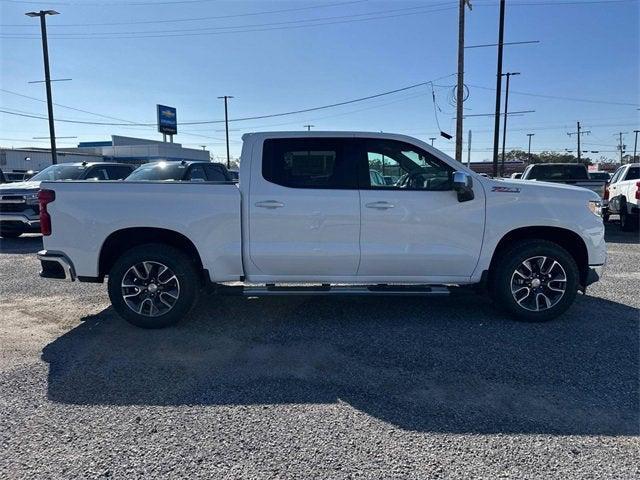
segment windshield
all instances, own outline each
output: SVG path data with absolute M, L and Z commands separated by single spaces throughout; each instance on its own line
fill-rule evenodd
M 126 176 L 125 181 L 168 181 L 173 180 L 177 181 L 182 179 L 186 170 L 187 166 L 180 163 L 176 163 L 158 162 L 160 163 L 147 164 L 142 166 L 137 169 L 127 177 Z
M 589 175 L 591 179 L 596 180 L 609 180 L 610 176 L 607 172 L 590 172 Z
M 32 181 L 41 181 L 64 180 L 73 180 L 82 179 L 87 166 L 81 165 L 53 165 L 46 168 L 36 175 L 31 178 Z

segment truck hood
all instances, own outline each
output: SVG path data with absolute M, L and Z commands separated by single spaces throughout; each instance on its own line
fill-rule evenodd
M 512 179 L 514 180 L 490 180 L 489 191 L 499 191 L 500 187 L 505 187 L 508 189 L 513 189 L 513 193 L 521 193 L 525 194 L 530 193 L 537 194 L 552 195 L 556 194 L 559 196 L 583 194 L 588 199 L 600 199 L 598 195 L 593 191 L 583 187 L 558 183 L 539 181 Z M 519 192 L 514 191 L 519 189 Z M 494 189 L 496 186 L 498 190 Z
M 40 186 L 41 181 L 24 181 L 22 182 L 16 182 L 12 183 L 0 184 L 0 195 L 22 194 L 29 193 L 33 193 L 38 191 Z

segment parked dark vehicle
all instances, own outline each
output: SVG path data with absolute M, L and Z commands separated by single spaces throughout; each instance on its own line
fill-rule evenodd
M 524 171 L 521 178 L 523 180 L 533 180 L 572 185 L 592 190 L 602 198 L 604 191 L 605 180 L 599 180 L 591 179 L 586 166 L 580 163 L 548 163 L 544 164 L 533 164 L 528 166 Z
M 0 184 L 7 183 L 7 180 L 2 170 L 0 168 Z
M 28 180 L 40 172 L 31 170 L 26 171 L 14 171 L 5 173 L 5 177 L 7 182 L 22 182 Z
M 148 163 L 141 166 L 128 176 L 124 181 L 180 181 L 203 182 L 229 182 L 233 180 L 225 166 L 219 163 L 199 161 L 186 161 L 164 161 Z
M 127 164 L 99 162 L 91 163 L 84 162 L 80 163 L 68 163 L 52 165 L 46 168 L 26 181 L 7 183 L 0 185 L 0 237 L 15 238 L 25 233 L 40 233 L 38 194 L 41 181 L 86 180 L 121 180 L 130 174 L 135 167 Z
M 596 171 L 594 172 L 589 172 L 589 177 L 593 180 L 598 180 L 602 181 L 609 182 L 611 178 L 611 174 L 608 172 L 600 171 Z

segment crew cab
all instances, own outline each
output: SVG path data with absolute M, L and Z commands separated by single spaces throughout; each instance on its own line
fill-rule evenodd
M 545 321 L 562 314 L 573 302 L 577 291 L 596 281 L 607 256 L 599 197 L 589 190 L 565 185 L 484 178 L 422 141 L 398 134 L 350 132 L 273 132 L 244 134 L 238 185 L 232 182 L 44 182 L 40 193 L 41 219 L 45 250 L 39 252 L 43 277 L 94 282 L 108 281 L 108 292 L 115 311 L 134 325 L 154 329 L 175 323 L 187 314 L 205 285 L 219 294 L 258 296 L 275 295 L 445 295 L 456 286 L 475 285 L 513 316 L 532 321 Z M 372 183 L 371 171 L 382 172 L 383 160 L 385 174 L 404 179 L 393 185 Z
M 522 180 L 532 180 L 567 184 L 589 189 L 593 191 L 602 198 L 604 191 L 605 179 L 592 179 L 589 174 L 587 167 L 583 164 L 579 163 L 547 163 L 545 164 L 530 164 L 524 171 L 521 177 Z
M 638 229 L 640 212 L 640 163 L 634 163 L 621 166 L 617 170 L 611 180 L 605 189 L 604 198 L 608 203 L 606 208 L 603 213 L 604 218 L 607 220 L 610 214 L 618 214 L 620 217 L 620 223 L 622 231 L 633 231 Z
M 41 182 L 45 181 L 60 180 L 122 180 L 132 172 L 134 167 L 130 165 L 119 163 L 95 162 L 96 163 L 84 162 L 80 163 L 66 163 L 51 165 L 32 177 L 27 181 L 8 183 L 0 185 L 0 237 L 15 238 L 25 233 L 36 233 L 40 231 L 38 198 L 37 197 Z

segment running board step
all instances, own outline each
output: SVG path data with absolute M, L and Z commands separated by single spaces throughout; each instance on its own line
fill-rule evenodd
M 254 286 L 242 287 L 222 286 L 217 289 L 217 293 L 231 295 L 241 295 L 249 297 L 274 296 L 359 296 L 365 295 L 376 296 L 439 296 L 448 295 L 450 292 L 448 288 L 444 286 L 410 285 L 404 286 L 381 285 L 361 286 L 324 286 Z

